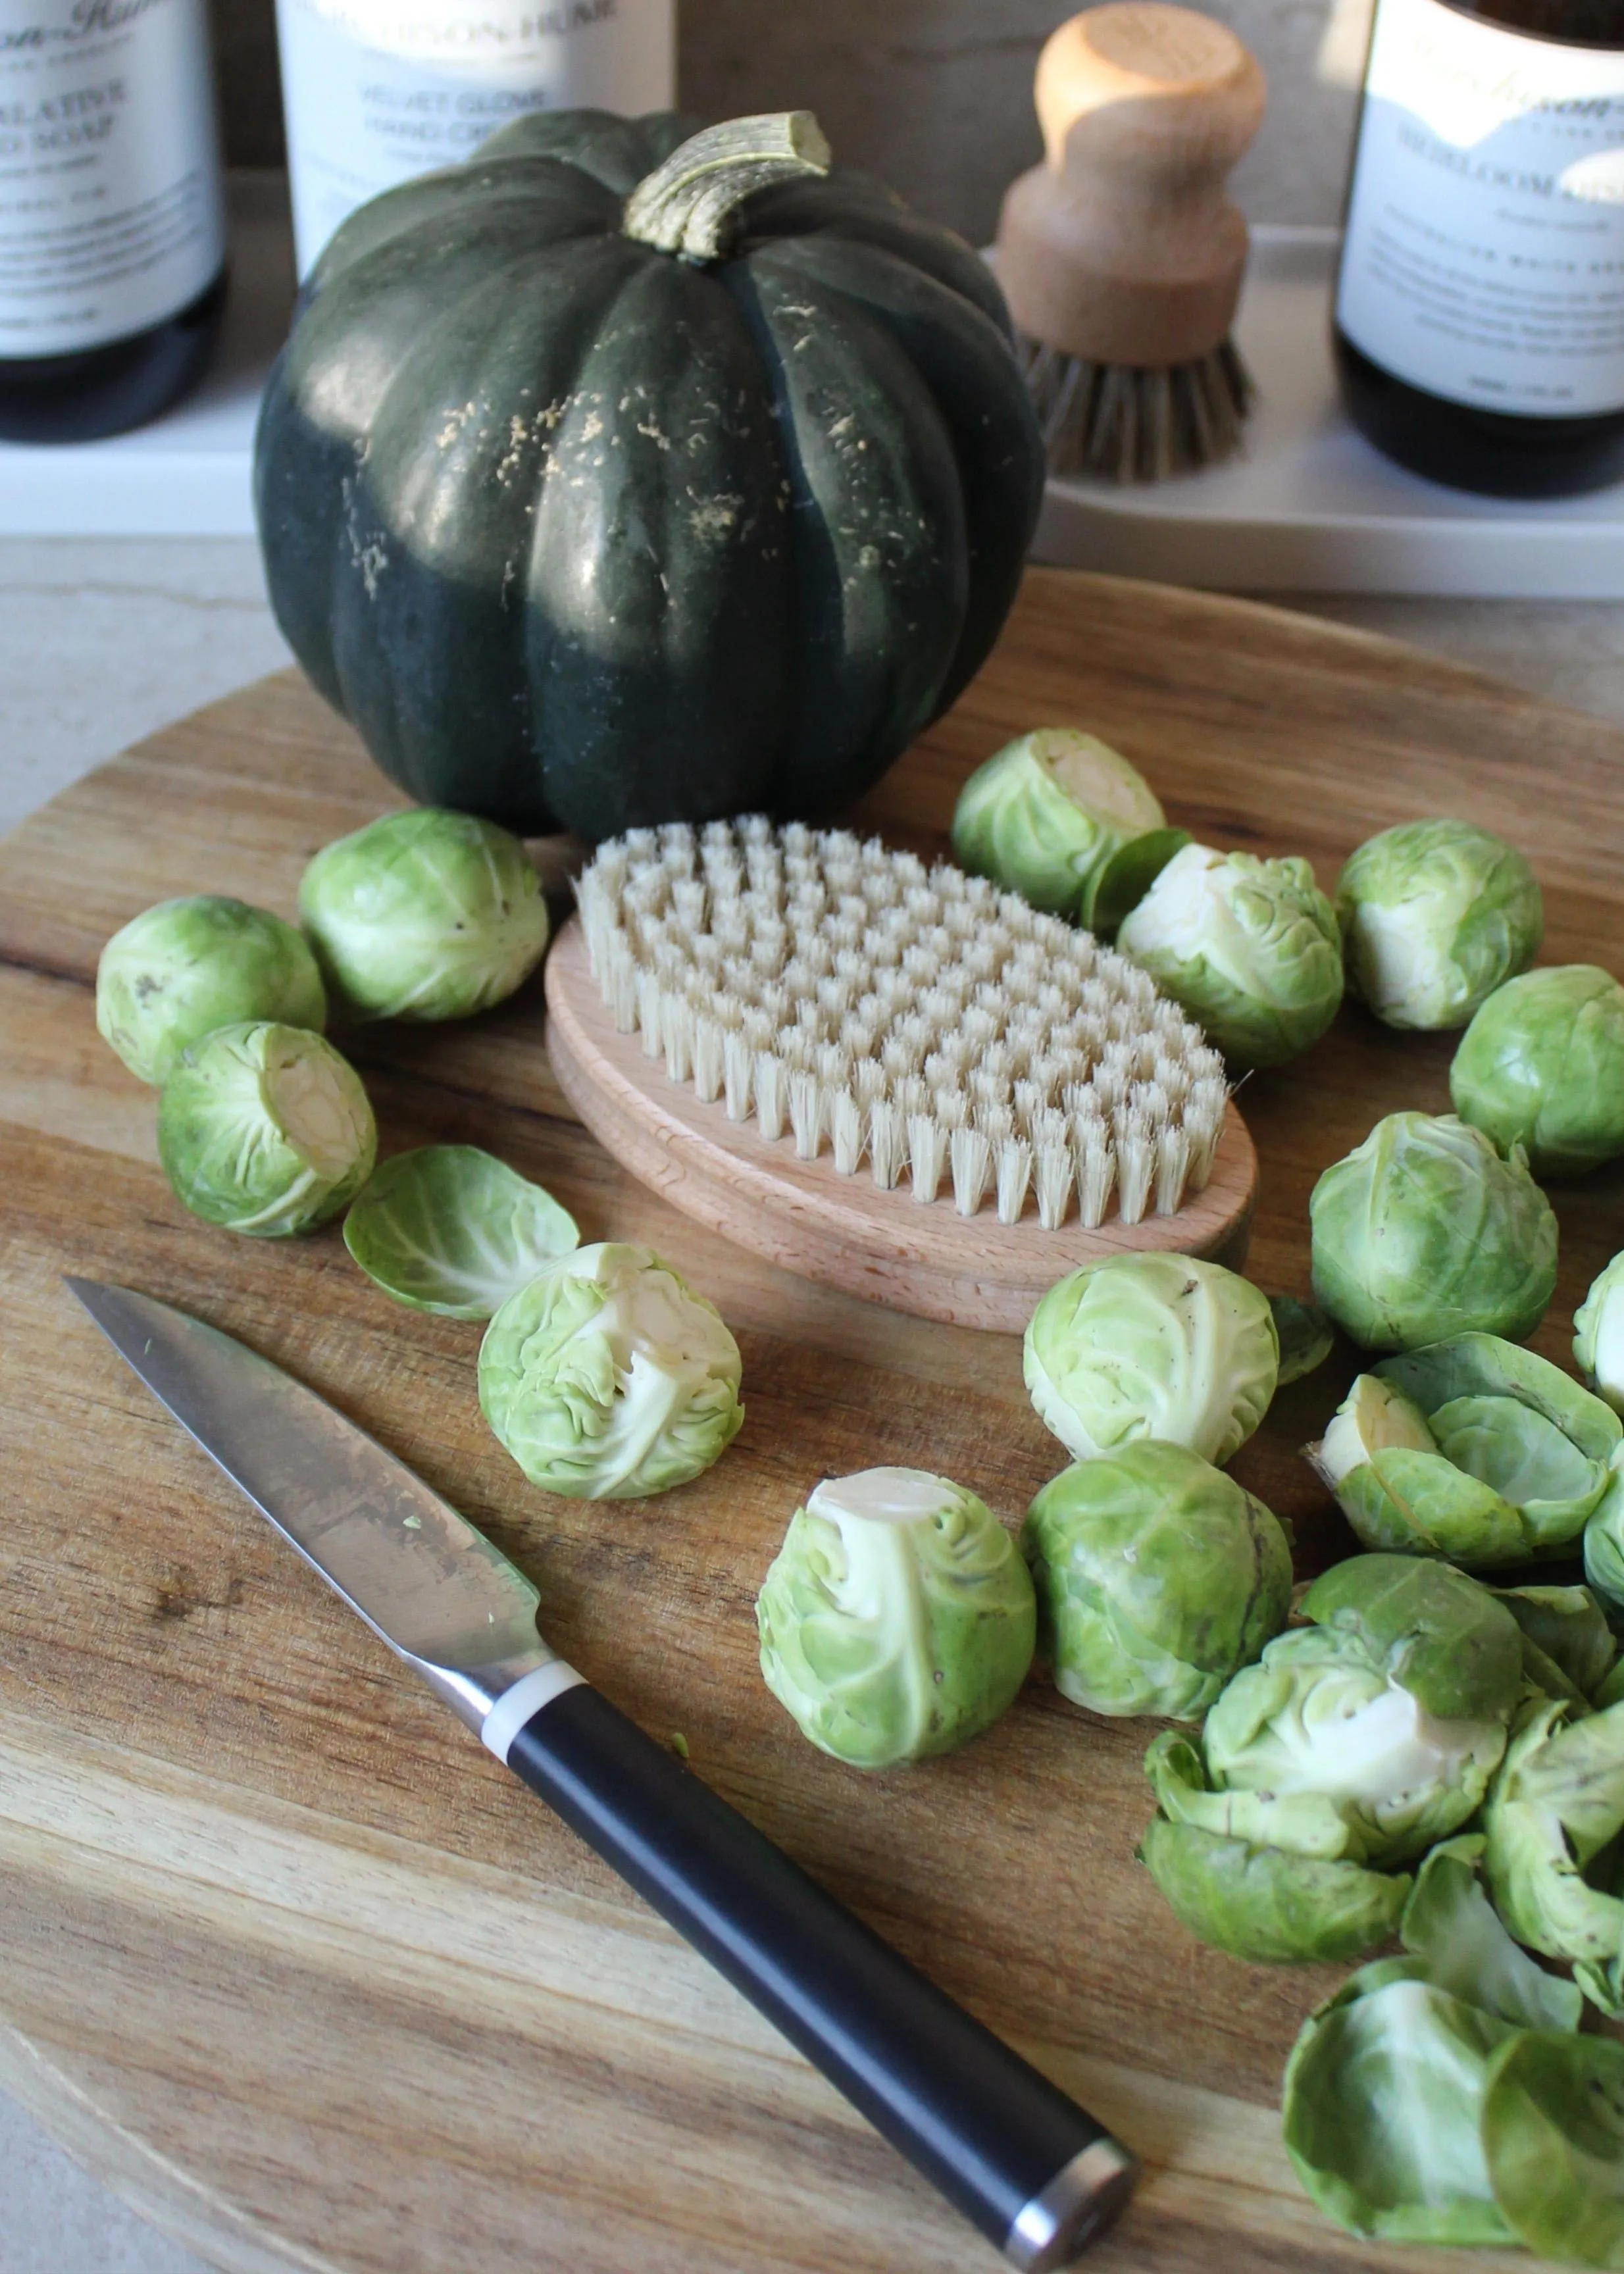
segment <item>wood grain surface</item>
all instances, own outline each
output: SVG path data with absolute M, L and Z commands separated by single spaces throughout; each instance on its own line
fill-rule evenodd
M 485 1019 L 443 1029 L 365 1028 L 351 1041 L 391 1150 L 436 1139 L 479 1141 L 557 1191 L 584 1233 L 650 1241 L 721 1305 L 744 1350 L 747 1426 L 710 1475 L 657 1501 L 594 1507 L 532 1490 L 482 1426 L 473 1378 L 479 1329 L 395 1307 L 351 1266 L 335 1230 L 284 1244 L 235 1239 L 186 1217 L 155 1167 L 153 1101 L 95 1037 L 90 983 L 102 940 L 158 897 L 214 889 L 292 912 L 299 868 L 317 846 L 395 802 L 347 731 L 289 674 L 179 724 L 67 793 L 0 849 L 0 2078 L 124 2195 L 223 2268 L 343 2274 L 586 2274 L 975 2273 L 996 2262 L 832 2092 L 445 1714 L 274 1538 L 127 1374 L 59 1285 L 64 1269 L 128 1281 L 237 1332 L 357 1417 L 494 1537 L 538 1582 L 553 1642 L 651 1732 L 684 1734 L 695 1769 L 1140 2150 L 1148 2171 L 1101 2273 L 1462 2268 L 1460 2254 L 1377 2248 L 1324 2225 L 1296 2187 L 1278 2140 L 1277 2080 L 1297 2024 L 1338 1970 L 1253 1969 L 1198 1946 L 1164 1909 L 1132 1855 L 1150 1806 L 1139 1766 L 1153 1726 L 1082 1714 L 1039 1678 L 982 1740 L 929 1766 L 865 1778 L 805 1744 L 756 1669 L 752 1600 L 794 1505 L 818 1476 L 885 1460 L 941 1469 L 976 1488 L 1011 1525 L 1063 1458 L 1022 1395 L 1018 1342 L 906 1317 L 787 1276 L 703 1232 L 628 1177 L 575 1121 L 547 1065 L 538 984 Z M 1310 855 L 1324 881 L 1374 828 L 1434 811 L 1471 815 L 1527 848 L 1547 892 L 1546 959 L 1624 963 L 1624 735 L 1394 646 L 1256 607 L 1107 580 L 1034 573 L 996 657 L 959 705 L 866 802 L 862 823 L 927 853 L 939 850 L 959 781 L 1013 731 L 1066 720 L 1097 730 L 1146 769 L 1175 819 L 1214 842 Z M 1269 1291 L 1306 1292 L 1305 1200 L 1315 1175 L 1393 1107 L 1445 1108 L 1449 1039 L 1389 1035 L 1353 1006 L 1305 1058 L 1244 1088 L 1263 1174 L 1249 1269 Z M 1347 1352 L 1284 1392 L 1235 1472 L 1294 1523 L 1304 1575 L 1348 1549 L 1347 1534 L 1294 1449 L 1319 1430 L 1353 1369 Z M 1562 1278 L 1538 1348 L 1562 1359 L 1575 1299 L 1624 1237 L 1624 1180 L 1615 1170 L 1558 1192 Z
M 1207 1185 L 1172 1214 L 1124 1223 L 1115 1208 L 1097 1229 L 1085 1227 L 1074 1206 L 1064 1224 L 1045 1231 L 1031 1201 L 1017 1224 L 1001 1224 L 991 1197 L 968 1219 L 956 1211 L 948 1179 L 932 1204 L 916 1204 L 909 1185 L 883 1189 L 865 1172 L 838 1174 L 827 1145 L 810 1162 L 799 1159 L 792 1141 L 768 1141 L 755 1121 L 731 1123 L 720 1100 L 706 1104 L 645 1052 L 639 1033 L 619 1033 L 594 979 L 579 917 L 571 919 L 548 952 L 544 986 L 548 1056 L 563 1096 L 614 1159 L 688 1217 L 771 1262 L 845 1291 L 955 1326 L 1021 1333 L 1043 1291 L 1068 1271 L 1110 1254 L 1145 1249 L 1175 1250 L 1242 1268 L 1259 1182 L 1256 1154 L 1238 1107 L 1229 1104 Z

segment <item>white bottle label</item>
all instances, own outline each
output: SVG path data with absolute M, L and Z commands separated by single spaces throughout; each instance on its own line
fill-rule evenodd
M 225 227 L 205 0 L 0 0 L 0 361 L 74 352 L 129 336 L 176 314 L 211 283 L 225 260 Z
M 1624 52 L 1580 48 L 1471 19 L 1434 0 L 1379 0 L 1337 297 L 1337 320 L 1352 343 L 1391 374 L 1452 402 L 1528 417 L 1570 417 L 1624 410 Z
M 531 110 L 592 106 L 632 115 L 672 107 L 674 85 L 674 0 L 424 0 L 414 13 L 394 0 L 276 0 L 298 268 L 305 275 L 339 223 L 366 200 L 414 176 L 465 160 L 495 130 Z

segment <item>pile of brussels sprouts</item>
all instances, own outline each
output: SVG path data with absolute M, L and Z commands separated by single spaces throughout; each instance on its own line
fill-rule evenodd
M 489 1320 L 477 1367 L 481 1406 L 497 1437 L 531 1480 L 557 1493 L 596 1498 L 646 1496 L 688 1480 L 714 1462 L 742 1425 L 741 1352 L 716 1308 L 647 1249 L 613 1242 L 580 1248 L 577 1225 L 550 1194 L 477 1147 L 425 1147 L 376 1164 L 377 1126 L 361 1079 L 324 1035 L 330 1005 L 350 1024 L 389 1018 L 432 1022 L 467 1016 L 501 1002 L 537 967 L 550 930 L 538 876 L 516 837 L 473 817 L 429 808 L 390 816 L 318 852 L 299 886 L 300 929 L 273 914 L 219 896 L 171 900 L 139 915 L 107 943 L 97 972 L 97 1025 L 129 1069 L 159 1088 L 159 1156 L 177 1197 L 207 1222 L 255 1237 L 307 1232 L 343 1211 L 348 1251 L 374 1282 L 406 1306 L 459 1320 Z

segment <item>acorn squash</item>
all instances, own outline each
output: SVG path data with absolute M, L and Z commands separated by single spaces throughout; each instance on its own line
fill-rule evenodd
M 356 727 L 383 770 L 411 795 L 534 834 L 564 825 L 594 840 L 628 826 L 756 810 L 811 817 L 860 794 L 962 688 L 987 655 L 1013 597 L 1041 494 L 1042 453 L 995 282 L 974 251 L 862 175 L 835 170 L 808 113 L 734 122 L 698 133 L 684 117 L 580 111 L 530 117 L 495 135 L 469 163 L 395 187 L 350 216 L 314 269 L 263 403 L 256 444 L 255 504 L 275 616 L 314 684 Z

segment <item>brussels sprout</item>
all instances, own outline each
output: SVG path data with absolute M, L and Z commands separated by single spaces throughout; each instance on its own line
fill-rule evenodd
M 1560 1552 L 1575 1539 L 1607 1491 L 1623 1434 L 1617 1414 L 1549 1362 L 1495 1336 L 1471 1332 L 1383 1360 L 1373 1374 L 1358 1377 L 1320 1443 L 1307 1451 L 1365 1547 L 1441 1555 L 1474 1570 Z
M 1588 1383 L 1615 1410 L 1624 1414 L 1624 1254 L 1614 1257 L 1594 1281 L 1575 1317 L 1574 1359 Z
M 767 1683 L 809 1740 L 833 1757 L 861 1768 L 878 1768 L 948 1751 L 987 1728 L 1010 1705 L 1026 1675 L 1034 1651 L 1036 1614 L 1031 1579 L 1007 1532 L 978 1497 L 944 1479 L 911 1468 L 883 1467 L 821 1482 L 795 1513 L 757 1600 L 762 1668 Z
M 279 1237 L 307 1231 L 341 1211 L 371 1175 L 376 1151 L 376 1126 L 364 1088 L 349 1063 L 318 1034 L 274 1022 L 244 1022 L 214 1030 L 186 1050 L 165 1083 L 160 1099 L 157 1135 L 161 1161 L 176 1194 L 192 1212 L 215 1224 L 257 1237 Z
M 1040 1491 L 1030 1508 L 1020 1540 L 1036 1587 L 1043 1647 L 1060 1691 L 1073 1702 L 1104 1714 L 1157 1713 L 1182 1719 L 1198 1717 L 1216 1698 L 1228 1678 L 1284 1625 L 1289 1607 L 1293 1568 L 1287 1539 L 1273 1513 L 1221 1471 L 1180 1446 L 1141 1440 L 1067 1470 Z
M 1539 886 L 1525 858 L 1502 840 L 1466 822 L 1440 819 L 1405 824 L 1381 832 L 1361 846 L 1343 866 L 1335 895 L 1350 987 L 1382 1021 L 1399 1029 L 1443 1029 L 1463 1026 L 1492 990 L 1531 964 L 1543 936 L 1543 910 Z
M 388 816 L 324 847 L 308 864 L 300 885 L 299 910 L 333 993 L 351 1020 L 444 1020 L 483 1011 L 509 996 L 540 960 L 550 925 L 538 877 L 516 836 L 464 813 L 419 808 Z
M 1541 2256 L 1573 2265 L 1624 2269 L 1624 2045 L 1593 2037 L 1533 2031 L 1518 2034 L 1491 2059 L 1482 2097 L 1481 2133 L 1496 2202 L 1518 2240 Z
M 1147 832 L 1164 832 L 1165 814 L 1151 789 L 1131 764 L 1098 738 L 1073 728 L 1037 729 L 1008 744 L 973 772 L 959 794 L 951 835 L 955 858 L 966 870 L 989 877 L 1046 912 L 1071 916 L 1081 915 L 1113 855 Z
M 1624 1833 L 1624 1704 L 1588 1714 L 1565 1702 L 1533 1697 L 1522 1708 L 1485 1808 L 1485 1871 L 1497 1910 L 1517 1939 L 1550 1956 L 1572 1960 L 1579 1987 L 1606 2014 L 1624 2015 L 1624 1884 L 1620 1876 L 1620 1835 Z
M 1458 1116 L 1489 1135 L 1502 1150 L 1522 1146 L 1536 1175 L 1558 1177 L 1579 1175 L 1624 1151 L 1624 988 L 1598 966 L 1576 964 L 1530 972 L 1497 990 L 1474 1015 L 1450 1067 L 1450 1095 Z
M 262 1020 L 320 1032 L 327 1022 L 327 999 L 316 960 L 304 936 L 282 918 L 233 899 L 202 896 L 162 901 L 133 919 L 109 939 L 98 960 L 95 1017 L 100 1033 L 139 1080 L 161 1087 L 185 1050 L 221 1027 Z
M 608 1242 L 577 1249 L 551 1263 L 500 1306 L 485 1334 L 478 1361 L 479 1403 L 496 1436 L 534 1484 L 568 1496 L 596 1499 L 645 1497 L 684 1483 L 710 1467 L 742 1426 L 741 1353 L 718 1310 L 647 1248 Z
M 1586 1525 L 1583 1536 L 1583 1553 L 1586 1580 L 1599 1600 L 1613 1632 L 1624 1638 L 1624 1469 L 1615 1468 L 1611 1482 Z
M 1038 1417 L 1077 1459 L 1085 1460 L 1144 1437 L 1185 1447 L 1214 1463 L 1226 1462 L 1257 1428 L 1274 1395 L 1278 1370 L 1277 1335 L 1268 1301 L 1248 1281 L 1216 1264 L 1162 1253 L 1144 1252 L 1112 1257 L 1068 1274 L 1041 1298 L 1026 1329 L 1023 1365 L 1026 1382 Z
M 1334 1333 L 1327 1315 L 1316 1305 L 1289 1297 L 1269 1298 L 1280 1352 L 1277 1386 L 1283 1386 L 1313 1373 L 1330 1356 L 1334 1344 Z
M 1281 1635 L 1265 1647 L 1260 1663 L 1238 1672 L 1208 1714 L 1204 1735 L 1207 1770 L 1213 1785 L 1284 1797 L 1320 1795 L 1343 1815 L 1356 1838 L 1357 1859 L 1380 1866 L 1404 1862 L 1460 1826 L 1477 1808 L 1505 1749 L 1507 1725 L 1521 1687 L 1521 1636 L 1515 1619 L 1482 1588 L 1449 1567 L 1397 1556 L 1371 1555 L 1335 1566 L 1307 1591 L 1298 1612 L 1316 1624 Z
M 1618 1647 L 1598 1599 L 1587 1585 L 1528 1585 L 1491 1590 L 1516 1620 L 1522 1633 L 1524 1678 L 1550 1698 L 1564 1698 L 1577 1703 L 1595 1702 L 1618 1657 Z
M 1342 949 L 1335 914 L 1306 861 L 1222 853 L 1193 842 L 1174 855 L 1119 929 L 1117 949 L 1143 968 L 1204 1028 L 1211 1042 L 1238 1065 L 1257 1067 L 1279 1065 L 1316 1041 L 1335 1018 L 1343 990 Z
M 348 1212 L 343 1229 L 344 1242 L 359 1267 L 393 1298 L 416 1309 L 462 1319 L 488 1319 L 551 1261 L 577 1246 L 580 1233 L 573 1219 L 549 1193 L 477 1147 L 428 1146 L 394 1157 L 378 1169 Z
M 1410 1349 L 1475 1329 L 1522 1340 L 1539 1325 L 1555 1287 L 1558 1233 L 1556 1217 L 1518 1151 L 1504 1161 L 1486 1136 L 1454 1118 L 1401 1111 L 1382 1119 L 1361 1145 L 1320 1176 L 1310 1200 L 1313 1287 L 1318 1300 L 1355 1342 L 1371 1350 Z

